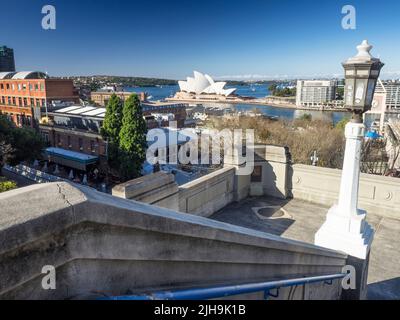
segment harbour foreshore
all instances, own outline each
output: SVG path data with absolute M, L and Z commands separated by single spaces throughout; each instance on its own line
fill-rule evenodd
M 328 106 L 320 107 L 307 107 L 303 106 L 299 107 L 297 105 L 290 103 L 274 103 L 266 100 L 258 99 L 252 99 L 246 100 L 244 99 L 226 100 L 198 99 L 184 99 L 170 98 L 166 98 L 167 101 L 174 102 L 179 102 L 191 104 L 213 103 L 236 104 L 246 104 L 258 106 L 269 106 L 287 109 L 291 109 L 313 111 L 319 111 L 342 112 L 347 112 L 347 110 L 343 108 L 339 107 L 326 107 Z

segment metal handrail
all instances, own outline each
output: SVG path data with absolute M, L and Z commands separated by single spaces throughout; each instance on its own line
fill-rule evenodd
M 171 291 L 161 291 L 148 294 L 104 297 L 99 300 L 205 300 L 233 296 L 242 294 L 246 294 L 264 291 L 266 299 L 271 295 L 269 290 L 302 285 L 313 283 L 324 282 L 330 285 L 333 283 L 333 280 L 344 278 L 346 274 L 335 274 L 331 275 L 319 276 L 275 281 L 225 286 L 218 286 Z

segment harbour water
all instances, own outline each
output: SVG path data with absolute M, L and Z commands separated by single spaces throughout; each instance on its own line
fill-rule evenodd
M 288 108 L 269 106 L 264 106 L 249 104 L 228 104 L 223 106 L 228 109 L 245 112 L 250 111 L 255 109 L 259 110 L 262 114 L 273 117 L 277 117 L 283 119 L 290 120 L 298 118 L 305 114 L 310 114 L 314 120 L 315 119 L 330 121 L 335 124 L 344 118 L 349 118 L 351 114 L 344 112 L 297 110 L 292 108 Z M 137 92 L 147 92 L 147 93 L 151 100 L 162 100 L 169 97 L 173 97 L 179 90 L 179 86 L 176 85 L 172 86 L 143 87 L 133 88 L 125 88 L 126 91 Z M 239 95 L 260 98 L 267 96 L 269 93 L 267 85 L 258 85 L 250 84 L 248 85 L 240 86 L 236 87 L 237 89 L 236 93 Z

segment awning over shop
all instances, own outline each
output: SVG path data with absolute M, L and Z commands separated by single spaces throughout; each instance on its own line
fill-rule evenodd
M 98 156 L 94 156 L 81 153 L 64 149 L 51 147 L 46 149 L 45 152 L 48 157 L 49 161 L 65 166 L 80 170 L 85 171 L 88 165 L 98 162 L 99 158 Z

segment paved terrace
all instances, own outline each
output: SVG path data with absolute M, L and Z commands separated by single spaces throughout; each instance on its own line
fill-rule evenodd
M 262 197 L 260 198 L 249 198 L 239 203 L 233 203 L 211 216 L 212 219 L 269 233 L 291 239 L 313 243 L 313 237 L 325 220 L 328 207 L 296 199 L 290 200 L 281 200 Z M 369 270 L 368 287 L 368 299 L 400 299 L 400 220 L 381 217 L 372 212 L 368 212 L 367 220 L 376 231 L 371 253 Z

